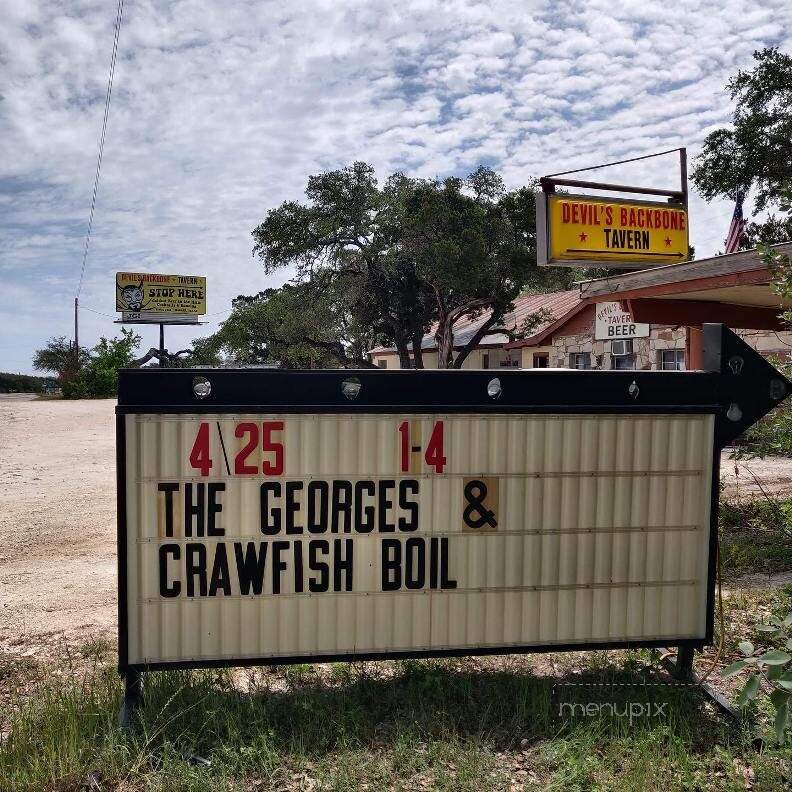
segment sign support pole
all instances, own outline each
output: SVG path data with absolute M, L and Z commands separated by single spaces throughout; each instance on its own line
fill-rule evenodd
M 123 728 L 130 727 L 134 713 L 139 708 L 142 703 L 143 697 L 143 684 L 142 675 L 140 671 L 132 669 L 127 669 L 124 674 L 124 691 L 122 705 L 119 714 L 119 725 Z
M 164 354 L 165 350 L 164 337 L 164 324 L 160 322 L 159 329 L 159 350 L 160 354 L 159 359 L 159 366 L 160 368 L 164 367 Z

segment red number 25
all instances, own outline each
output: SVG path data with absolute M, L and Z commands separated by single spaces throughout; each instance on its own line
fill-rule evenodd
M 261 423 L 261 447 L 265 454 L 271 454 L 270 458 L 263 459 L 261 472 L 267 475 L 282 475 L 284 468 L 284 448 L 282 442 L 273 442 L 272 433 L 278 431 L 282 431 L 284 427 L 283 421 L 269 421 Z M 244 422 L 236 425 L 235 430 L 235 437 L 240 439 L 247 436 L 248 441 L 237 454 L 234 461 L 234 473 L 238 475 L 250 475 L 259 473 L 257 464 L 248 464 L 247 460 L 250 455 L 259 446 L 259 425 L 251 422 Z

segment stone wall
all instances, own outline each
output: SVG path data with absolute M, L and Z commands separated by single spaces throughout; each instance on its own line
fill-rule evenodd
M 488 369 L 499 369 L 512 362 L 525 368 L 531 367 L 534 352 L 549 352 L 549 367 L 569 367 L 569 353 L 580 352 L 589 353 L 592 368 L 607 370 L 611 368 L 610 342 L 594 340 L 593 311 L 589 327 L 589 315 L 568 326 L 576 332 L 553 336 L 551 345 L 547 345 L 511 350 L 490 347 L 475 349 L 463 364 L 465 369 L 483 368 L 483 354 L 488 354 Z M 686 349 L 686 328 L 682 326 L 651 325 L 649 338 L 633 339 L 635 368 L 641 370 L 653 370 L 658 368 L 658 352 L 668 349 Z M 786 331 L 781 332 L 749 330 L 737 330 L 738 335 L 763 355 L 788 361 L 792 360 L 792 332 Z M 393 353 L 379 354 L 374 361 L 386 359 L 388 368 L 399 368 L 398 357 Z M 426 368 L 437 368 L 436 352 L 424 352 L 424 364 Z
M 736 332 L 751 346 L 766 357 L 778 358 L 784 361 L 792 361 L 792 332 L 788 331 L 737 330 Z
M 554 336 L 551 357 L 551 367 L 569 367 L 569 354 L 579 352 L 591 354 L 590 363 L 592 369 L 608 370 L 612 368 L 612 362 L 609 341 L 595 340 L 591 332 L 570 335 Z M 653 325 L 650 329 L 650 337 L 633 339 L 634 368 L 640 370 L 653 370 L 658 368 L 658 351 L 668 349 L 685 349 L 686 332 L 684 327 Z

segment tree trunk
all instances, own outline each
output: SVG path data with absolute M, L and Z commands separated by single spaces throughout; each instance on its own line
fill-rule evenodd
M 488 318 L 474 334 L 460 351 L 454 360 L 452 368 L 461 369 L 464 362 L 469 355 L 479 344 L 486 335 L 491 332 L 493 327 L 499 322 L 502 317 L 493 315 Z M 503 327 L 498 329 L 506 331 Z
M 395 344 L 399 358 L 400 364 L 400 368 L 404 369 L 408 369 L 412 368 L 412 364 L 409 349 L 406 340 L 402 338 L 395 339 Z
M 485 298 L 480 298 L 458 307 L 450 311 L 439 319 L 439 324 L 435 336 L 438 346 L 438 368 L 456 368 L 453 357 L 454 325 L 460 318 L 487 305 L 491 301 Z
M 413 360 L 415 369 L 423 369 L 424 367 L 422 353 L 422 344 L 423 334 L 422 329 L 418 329 L 413 334 L 412 340 Z

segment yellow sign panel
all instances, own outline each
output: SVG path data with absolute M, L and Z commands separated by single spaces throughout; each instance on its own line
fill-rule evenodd
M 674 205 L 586 198 L 575 196 L 547 195 L 547 229 L 549 237 L 549 262 L 580 261 L 639 263 L 647 265 L 677 263 L 688 259 L 688 218 L 686 209 Z
M 199 276 L 120 272 L 116 276 L 116 310 L 140 313 L 162 312 L 176 314 L 204 315 L 206 311 L 206 278 Z

